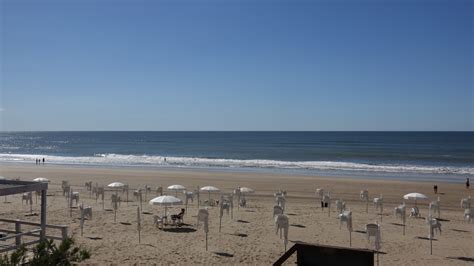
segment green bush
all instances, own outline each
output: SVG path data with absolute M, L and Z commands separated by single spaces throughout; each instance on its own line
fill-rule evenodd
M 71 265 L 71 262 L 80 262 L 89 258 L 90 258 L 90 252 L 83 248 L 74 246 L 74 240 L 71 238 L 67 238 L 58 246 L 51 240 L 46 240 L 41 242 L 33 248 L 33 255 L 30 259 L 26 260 L 26 247 L 22 246 L 8 256 L 9 255 L 0 256 L 0 266 L 8 266 L 19 265 L 21 264 L 34 266 L 51 265 Z

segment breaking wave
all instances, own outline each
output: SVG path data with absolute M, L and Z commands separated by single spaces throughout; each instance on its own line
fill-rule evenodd
M 45 158 L 48 163 L 59 164 L 86 165 L 113 166 L 128 166 L 183 167 L 199 167 L 210 168 L 214 167 L 225 168 L 251 168 L 274 169 L 332 170 L 345 171 L 377 172 L 386 173 L 407 173 L 430 174 L 474 175 L 474 167 L 431 166 L 404 164 L 371 164 L 350 162 L 332 161 L 289 161 L 267 160 L 251 159 L 247 160 L 231 159 L 200 158 L 198 157 L 172 157 L 141 155 L 99 154 L 92 156 L 64 156 L 44 155 L 22 154 L 0 154 L 0 161 L 7 162 L 32 162 L 37 158 Z

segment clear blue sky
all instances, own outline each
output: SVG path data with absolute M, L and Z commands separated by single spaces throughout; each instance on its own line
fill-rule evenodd
M 1 0 L 1 130 L 474 130 L 473 61 L 473 0 L 423 1 L 409 0 L 389 1 L 294 1 L 122 1 L 118 0 L 44 1 Z

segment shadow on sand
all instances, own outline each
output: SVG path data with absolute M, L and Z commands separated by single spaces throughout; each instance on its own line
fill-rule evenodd
M 470 232 L 471 231 L 456 229 L 451 229 L 452 231 L 466 233 Z
M 225 257 L 234 257 L 234 255 L 226 252 L 214 252 L 214 254 Z
M 445 258 L 451 259 L 455 259 L 468 262 L 474 262 L 474 258 L 472 257 L 447 257 Z
M 243 220 L 239 220 L 241 219 L 237 220 L 237 222 L 242 223 L 250 223 L 250 222 Z
M 402 227 L 405 225 L 398 223 L 389 223 L 396 226 L 402 226 Z
M 176 233 L 190 233 L 198 231 L 194 228 L 186 227 L 173 227 L 171 228 L 166 228 L 162 229 L 162 231 Z
M 248 237 L 248 235 L 247 234 L 239 233 L 236 233 L 232 234 L 228 234 L 230 235 L 242 237 Z
M 427 237 L 422 237 L 419 236 L 415 237 L 416 239 L 427 240 L 429 241 L 430 239 Z M 432 241 L 439 241 L 437 239 L 433 238 Z
M 301 228 L 306 228 L 306 226 L 299 224 L 291 224 L 290 226 Z

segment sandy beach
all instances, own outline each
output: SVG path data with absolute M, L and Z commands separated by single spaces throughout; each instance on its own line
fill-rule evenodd
M 380 221 L 382 228 L 382 252 L 379 257 L 381 265 L 470 265 L 474 260 L 473 225 L 463 221 L 463 211 L 459 205 L 460 199 L 472 195 L 472 190 L 466 190 L 463 184 L 445 183 L 438 184 L 438 196 L 433 193 L 433 183 L 404 182 L 387 180 L 373 180 L 307 176 L 292 176 L 275 174 L 226 172 L 198 170 L 160 170 L 133 168 L 102 168 L 59 166 L 52 165 L 38 166 L 6 164 L 1 166 L 0 176 L 30 180 L 39 176 L 50 178 L 47 220 L 48 224 L 61 224 L 68 225 L 77 242 L 91 250 L 93 257 L 84 263 L 95 264 L 132 264 L 136 263 L 155 264 L 239 264 L 270 265 L 284 253 L 283 243 L 276 234 L 272 214 L 274 202 L 273 193 L 281 189 L 288 191 L 286 213 L 290 218 L 289 247 L 296 241 L 336 246 L 349 247 L 349 234 L 344 225 L 340 230 L 334 202 L 329 217 L 327 211 L 322 211 L 315 193 L 317 187 L 331 192 L 332 200 L 343 199 L 353 214 L 352 248 L 372 248 L 363 232 L 365 224 Z M 181 184 L 191 190 L 208 185 L 216 186 L 224 193 L 230 193 L 236 186 L 246 186 L 255 189 L 256 193 L 248 196 L 248 208 L 234 208 L 233 219 L 225 214 L 222 221 L 222 232 L 218 232 L 219 222 L 218 207 L 210 208 L 209 251 L 205 250 L 205 235 L 202 228 L 195 228 L 197 209 L 196 201 L 188 207 L 188 212 L 184 218 L 185 226 L 178 230 L 159 230 L 153 224 L 153 215 L 142 214 L 142 244 L 138 244 L 136 217 L 138 202 L 134 201 L 131 189 L 129 203 L 123 201 L 117 213 L 117 223 L 112 211 L 102 210 L 102 203 L 90 197 L 84 186 L 86 180 L 105 185 L 117 181 L 129 184 L 131 188 L 148 185 L 154 189 L 159 186 L 166 187 L 173 184 Z M 403 195 L 412 192 L 420 192 L 435 200 L 437 196 L 441 198 L 442 235 L 437 235 L 433 245 L 433 255 L 430 255 L 429 241 L 425 239 L 428 234 L 428 227 L 424 219 L 407 218 L 406 235 L 402 235 L 401 221 L 394 216 L 394 208 L 401 203 Z M 80 237 L 79 212 L 76 208 L 70 218 L 66 200 L 61 194 L 61 180 L 68 180 L 74 191 L 80 191 L 81 202 L 93 207 L 93 219 L 85 222 L 84 235 Z M 20 195 L 8 196 L 8 203 L 0 203 L 2 218 L 8 218 L 39 221 L 39 217 L 27 217 L 29 206 L 22 205 Z M 367 215 L 365 202 L 359 199 L 360 190 L 367 188 L 371 199 L 383 195 L 384 200 L 384 215 L 381 221 L 370 201 Z M 163 208 L 143 202 L 143 211 L 154 214 L 163 213 Z M 429 201 L 419 203 L 422 218 L 427 216 Z M 105 202 L 105 209 L 111 209 L 110 196 L 113 192 L 107 192 Z M 180 206 L 169 209 L 171 213 L 178 213 Z M 34 211 L 39 212 L 39 205 L 34 204 Z M 147 201 L 157 195 L 152 192 Z M 406 201 L 409 208 L 413 202 Z

